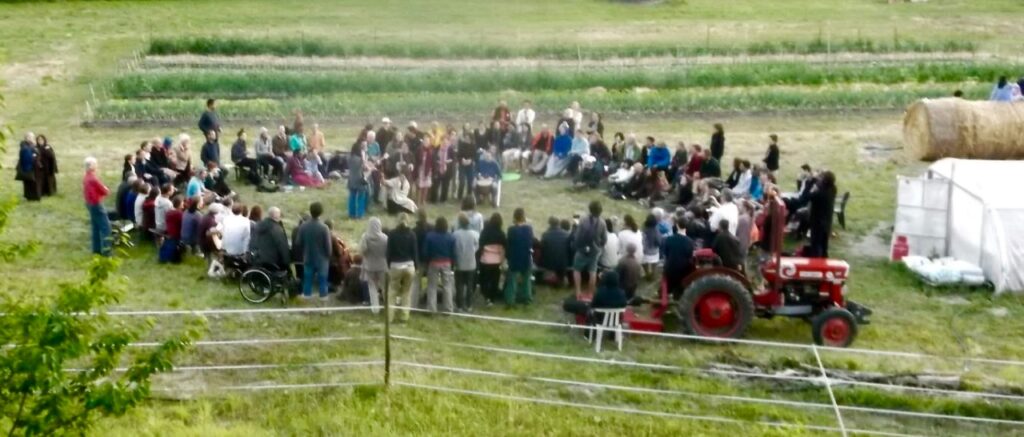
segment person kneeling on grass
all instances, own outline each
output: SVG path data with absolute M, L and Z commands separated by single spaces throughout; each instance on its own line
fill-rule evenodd
M 181 242 L 183 215 L 182 210 L 183 202 L 181 195 L 172 197 L 171 203 L 172 207 L 165 213 L 165 220 L 164 240 L 159 250 L 158 259 L 159 263 L 172 263 L 176 264 L 181 262 Z
M 620 279 L 618 273 L 614 271 L 609 271 L 602 274 L 596 291 L 592 297 L 576 294 L 563 301 L 563 311 L 578 316 L 584 316 L 588 325 L 602 322 L 595 318 L 593 310 L 598 309 L 618 309 L 625 308 L 628 303 L 627 295 L 620 285 Z
M 501 195 L 501 181 L 502 175 L 501 170 L 494 158 L 490 153 L 485 151 L 481 153 L 481 158 L 477 166 L 477 172 L 475 184 L 477 197 L 477 204 L 482 204 L 485 199 L 489 200 L 495 208 L 500 205 Z

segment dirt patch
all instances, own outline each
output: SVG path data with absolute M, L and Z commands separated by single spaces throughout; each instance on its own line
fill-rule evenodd
M 889 256 L 889 243 L 884 237 L 892 227 L 892 223 L 883 221 L 878 223 L 870 232 L 851 245 L 849 249 L 854 255 L 863 257 L 874 258 L 885 258 Z
M 134 67 L 145 69 L 193 68 L 232 69 L 326 70 L 349 69 L 471 69 L 544 68 L 630 68 L 641 67 L 682 68 L 709 65 L 763 62 L 846 63 L 867 63 L 878 64 L 929 61 L 937 62 L 942 61 L 956 62 L 994 58 L 991 54 L 957 53 L 892 53 L 884 54 L 858 53 L 793 55 L 789 54 L 766 55 L 710 56 L 676 57 L 671 56 L 598 59 L 551 59 L 529 58 L 475 59 L 431 59 L 372 57 L 287 57 L 256 55 L 241 56 L 199 55 L 182 55 L 148 56 Z M 583 47 L 584 57 L 587 50 Z
M 889 161 L 898 161 L 902 154 L 903 150 L 902 146 L 893 145 L 876 142 L 867 142 L 862 144 L 858 151 L 858 158 L 860 162 L 871 163 L 881 163 Z
M 15 63 L 4 66 L 0 69 L 0 78 L 9 90 L 15 90 L 45 85 L 51 82 L 61 80 L 67 77 L 67 71 L 65 63 L 61 60 L 55 59 L 40 61 L 25 63 Z

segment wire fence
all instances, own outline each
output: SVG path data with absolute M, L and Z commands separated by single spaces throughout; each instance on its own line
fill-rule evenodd
M 211 349 L 255 347 L 310 346 L 352 342 L 383 343 L 383 353 L 363 360 L 328 360 L 282 363 L 275 362 L 191 364 L 174 367 L 175 373 L 259 372 L 274 371 L 293 376 L 311 370 L 364 369 L 361 380 L 296 382 L 286 381 L 267 381 L 251 384 L 225 384 L 200 387 L 166 387 L 155 390 L 164 393 L 219 393 L 288 390 L 317 390 L 367 386 L 404 388 L 525 403 L 689 421 L 727 423 L 744 426 L 795 429 L 834 434 L 898 436 L 911 435 L 916 424 L 938 427 L 989 426 L 998 429 L 1024 429 L 1024 421 L 1011 417 L 990 417 L 971 409 L 950 413 L 841 403 L 836 390 L 857 389 L 885 392 L 906 392 L 932 399 L 1024 403 L 1024 395 L 854 380 L 837 376 L 837 370 L 826 367 L 823 353 L 935 362 L 939 360 L 1007 367 L 1023 367 L 1024 361 L 998 358 L 947 357 L 915 352 L 854 348 L 836 348 L 805 344 L 746 339 L 725 339 L 622 329 L 631 339 L 641 337 L 783 351 L 800 351 L 813 354 L 815 374 L 770 373 L 608 358 L 595 354 L 566 354 L 519 347 L 451 341 L 433 336 L 422 337 L 391 332 L 392 326 L 385 319 L 383 334 L 349 336 L 281 337 L 201 340 L 194 343 L 196 349 Z M 621 368 L 625 372 L 654 372 L 724 380 L 748 380 L 801 385 L 822 390 L 828 402 L 789 399 L 777 396 L 751 396 L 615 383 L 481 368 L 479 363 L 469 366 L 424 361 L 418 350 L 446 348 L 540 362 L 546 360 L 607 368 Z M 517 392 L 530 384 L 598 390 L 603 393 L 622 393 L 652 400 L 668 397 L 720 404 L 775 407 L 808 412 L 816 417 L 832 416 L 832 424 L 746 419 L 698 408 L 683 412 L 642 408 L 636 405 L 610 405 L 562 399 L 462 388 L 458 384 L 476 378 L 502 381 L 501 386 Z M 118 310 L 105 313 L 115 317 L 254 316 L 346 313 L 370 311 L 365 305 L 336 307 L 172 310 Z M 518 328 L 552 328 L 574 332 L 591 328 L 583 325 L 465 313 L 440 313 L 454 320 L 512 325 Z M 871 429 L 847 418 L 852 414 L 882 417 L 888 429 Z M 129 345 L 140 349 L 158 346 L 157 342 L 139 342 Z M 420 381 L 433 376 L 452 378 L 453 382 Z M 420 308 L 395 307 L 414 312 L 428 312 Z M 410 345 L 414 349 L 410 354 L 403 351 Z

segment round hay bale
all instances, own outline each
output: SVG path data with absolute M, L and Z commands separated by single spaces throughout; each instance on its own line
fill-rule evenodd
M 651 88 L 645 87 L 634 87 L 632 91 L 636 94 L 644 94 L 649 93 L 655 91 Z
M 607 93 L 607 89 L 604 87 L 600 86 L 596 86 L 586 90 L 587 95 L 588 94 L 596 94 L 598 95 Z
M 908 151 L 920 160 L 935 160 L 947 157 L 983 159 L 1024 159 L 1024 106 L 1024 102 L 1005 102 L 969 101 L 957 98 L 922 99 L 909 107 L 904 116 L 904 138 Z

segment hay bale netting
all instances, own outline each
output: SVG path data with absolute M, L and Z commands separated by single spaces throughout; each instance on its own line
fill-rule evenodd
M 1024 102 L 1012 102 L 971 101 L 955 98 L 922 99 L 909 107 L 904 117 L 904 138 L 908 151 L 918 158 L 924 160 L 935 160 L 948 157 L 983 159 L 1024 159 Z

